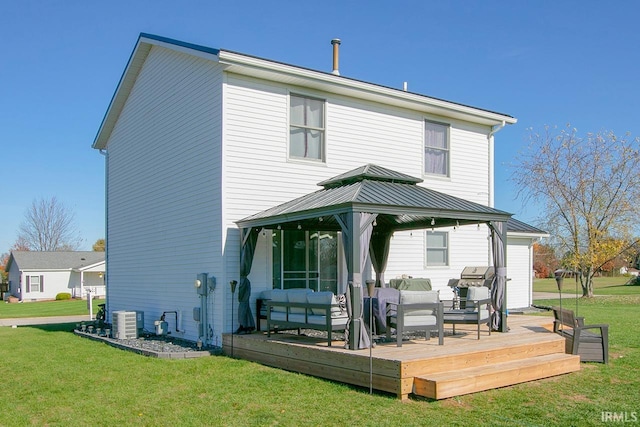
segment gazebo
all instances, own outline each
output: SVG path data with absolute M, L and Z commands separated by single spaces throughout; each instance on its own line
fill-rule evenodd
M 384 286 L 383 276 L 386 266 L 391 237 L 395 231 L 421 229 L 430 229 L 471 224 L 486 224 L 491 231 L 493 258 L 496 277 L 491 293 L 494 315 L 491 320 L 492 330 L 507 332 L 506 312 L 506 222 L 511 217 L 509 213 L 439 192 L 419 185 L 424 180 L 372 164 L 368 164 L 319 183 L 322 189 L 237 221 L 242 236 L 240 283 L 239 289 L 240 315 L 251 316 L 249 305 L 250 285 L 248 280 L 259 231 L 263 229 L 291 229 L 341 231 L 346 261 L 351 298 L 362 299 L 362 274 L 368 254 L 376 274 L 376 286 Z M 367 348 L 370 344 L 370 339 L 362 322 L 355 314 L 349 324 L 349 349 Z

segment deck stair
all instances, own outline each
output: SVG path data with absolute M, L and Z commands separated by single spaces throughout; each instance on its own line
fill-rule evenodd
M 564 342 L 554 338 L 546 343 L 538 342 L 534 344 L 518 343 L 501 348 L 483 351 L 476 354 L 468 353 L 450 356 L 445 360 L 438 361 L 432 360 L 433 364 L 428 368 L 429 372 L 414 375 L 412 394 L 434 399 L 440 399 L 497 388 L 549 377 L 576 371 L 580 369 L 580 357 L 564 353 Z

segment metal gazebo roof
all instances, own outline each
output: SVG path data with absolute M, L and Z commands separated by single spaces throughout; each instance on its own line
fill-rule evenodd
M 324 188 L 237 221 L 237 225 L 241 228 L 257 227 L 262 228 L 341 230 L 333 215 L 350 212 L 378 213 L 376 229 L 403 230 L 483 223 L 494 221 L 506 221 L 511 217 L 509 213 L 423 187 L 415 184 L 422 182 L 420 179 L 372 164 L 368 164 L 319 183 Z

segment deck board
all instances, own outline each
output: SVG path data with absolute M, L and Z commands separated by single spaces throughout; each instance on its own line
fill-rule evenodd
M 549 317 L 517 315 L 509 318 L 510 332 L 486 334 L 477 340 L 475 325 L 457 325 L 455 337 L 449 330 L 445 337 L 444 345 L 440 346 L 436 338 L 426 339 L 403 340 L 403 347 L 397 347 L 395 342 L 380 342 L 373 349 L 353 350 L 345 349 L 343 341 L 333 341 L 330 348 L 325 339 L 299 336 L 294 333 L 284 333 L 272 334 L 270 338 L 264 333 L 233 336 L 233 350 L 231 346 L 232 339 L 230 334 L 223 334 L 223 350 L 225 354 L 278 368 L 368 388 L 371 384 L 375 390 L 392 393 L 405 400 L 410 393 L 420 394 L 420 387 L 414 387 L 420 380 L 424 387 L 437 389 L 437 385 L 424 386 L 427 377 L 438 375 L 444 384 L 443 373 L 477 369 L 479 377 L 488 372 L 501 378 L 487 382 L 490 388 L 509 385 L 509 375 L 513 376 L 513 366 L 517 366 L 520 359 L 525 366 L 528 360 L 555 354 L 564 354 L 564 338 L 549 331 L 552 321 Z M 514 377 L 515 383 L 534 379 L 576 370 L 575 363 L 569 367 L 530 368 L 526 376 Z M 456 386 L 452 384 L 443 396 L 457 393 Z M 499 367 L 493 366 L 498 362 L 505 364 L 505 373 L 501 376 Z M 462 389 L 460 394 L 471 392 Z M 426 397 L 440 398 L 435 395 Z

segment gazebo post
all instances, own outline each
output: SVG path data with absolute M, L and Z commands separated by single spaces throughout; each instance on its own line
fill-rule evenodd
M 488 222 L 491 232 L 493 255 L 496 278 L 491 290 L 492 304 L 497 313 L 493 314 L 491 320 L 491 328 L 500 332 L 508 332 L 507 319 L 507 313 L 506 258 L 507 241 L 506 236 L 506 222 L 502 221 Z
M 362 299 L 362 273 L 360 270 L 360 258 L 361 254 L 360 239 L 360 214 L 355 212 L 350 212 L 347 217 L 348 238 L 351 250 L 347 251 L 348 284 L 350 282 L 354 284 L 349 291 L 352 291 L 353 317 L 349 324 L 349 349 L 354 350 L 359 349 L 362 318 L 357 314 L 362 312 L 363 308 L 361 303 Z

